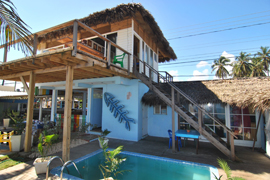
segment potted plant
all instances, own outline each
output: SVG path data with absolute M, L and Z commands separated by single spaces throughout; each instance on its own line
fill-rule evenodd
M 190 131 L 190 125 L 188 123 L 187 129 L 187 133 L 191 132 Z
M 116 178 L 118 174 L 121 174 L 126 171 L 131 171 L 129 170 L 119 170 L 120 166 L 120 164 L 126 160 L 126 158 L 123 158 L 119 157 L 119 153 L 120 154 L 123 147 L 124 146 L 120 146 L 113 150 L 111 151 L 106 149 L 108 148 L 107 144 L 102 141 L 105 140 L 101 138 L 100 140 L 102 145 L 103 152 L 105 160 L 104 163 L 100 164 L 99 167 L 104 179 L 102 180 L 114 180 L 113 177 L 115 177 Z
M 100 147 L 101 148 L 104 146 L 108 146 L 109 139 L 105 137 L 112 131 L 107 130 L 109 129 L 104 129 L 106 130 L 102 131 L 101 136 L 98 138 Z
M 8 110 L 3 112 L 4 116 L 3 121 L 3 127 L 9 127 L 10 119 L 8 115 L 10 112 L 9 108 Z
M 14 135 L 11 136 L 12 150 L 13 151 L 21 151 L 23 148 L 24 144 L 25 134 L 23 134 L 24 128 L 25 128 L 24 117 L 22 117 L 21 118 L 19 110 L 18 112 L 12 110 L 11 112 L 8 112 L 8 115 L 10 118 L 14 123 Z
M 48 150 L 51 146 L 53 142 L 54 142 L 58 139 L 58 135 L 56 134 L 49 135 L 45 135 L 44 132 L 42 132 L 39 137 L 38 150 L 40 157 L 35 159 L 34 163 L 32 164 L 35 166 L 36 174 L 39 174 L 46 173 L 48 161 L 52 158 L 50 156 L 46 157 Z

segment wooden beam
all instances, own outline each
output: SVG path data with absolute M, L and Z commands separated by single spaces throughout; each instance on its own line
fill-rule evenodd
M 72 66 L 67 66 L 66 76 L 66 80 L 65 99 L 64 115 L 63 132 L 63 141 L 62 154 L 62 158 L 66 163 L 70 158 L 70 144 L 71 126 L 71 116 L 72 100 L 72 96 L 73 80 L 73 76 L 74 70 Z
M 5 44 L 4 47 L 4 51 L 3 62 L 7 62 L 7 44 Z
M 22 76 L 26 76 L 30 74 L 29 70 L 28 72 L 25 72 L 13 74 L 0 76 L 0 79 L 9 79 L 16 78 Z
M 202 134 L 202 124 L 203 114 L 201 110 L 199 108 L 198 111 L 198 119 L 199 129 L 199 133 Z
M 174 89 L 172 86 L 171 90 L 171 94 L 172 102 L 171 106 L 172 110 L 172 151 L 175 152 L 176 152 L 175 145 L 175 102 L 174 93 Z
M 29 96 L 29 88 L 25 81 L 24 77 L 22 76 L 20 76 L 21 82 L 23 83 L 24 87 L 24 88 L 26 91 Z
M 26 124 L 25 141 L 25 146 L 24 151 L 26 152 L 30 152 L 31 150 L 32 131 L 33 111 L 34 107 L 33 102 L 34 104 L 34 100 L 35 82 L 35 75 L 32 71 L 30 74 L 29 80 L 30 78 L 29 88 L 27 110 L 27 119 Z

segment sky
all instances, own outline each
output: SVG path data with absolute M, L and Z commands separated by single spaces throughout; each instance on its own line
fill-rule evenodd
M 136 1 L 102 0 L 97 1 L 87 0 L 48 0 L 44 1 L 38 0 L 12 0 L 21 18 L 31 27 L 30 31 L 34 33 L 59 24 L 75 19 L 85 17 L 92 13 L 117 6 L 118 4 L 131 2 L 140 3 L 152 14 L 177 56 L 177 59 L 168 63 L 159 63 L 159 71 L 167 71 L 174 76 L 175 81 L 207 80 L 216 79 L 214 76 L 215 72 L 212 72 L 211 66 L 214 60 L 219 58 L 222 53 L 227 54 L 233 61 L 235 56 L 238 56 L 241 51 L 253 54 L 259 51 L 261 46 L 270 46 L 270 0 L 178 0 L 146 0 Z M 23 54 L 12 49 L 8 54 L 8 61 L 23 57 Z M 0 57 L 3 57 L 3 51 L 0 51 Z

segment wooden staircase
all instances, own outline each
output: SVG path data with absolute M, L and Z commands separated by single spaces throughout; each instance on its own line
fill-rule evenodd
M 166 72 L 161 72 L 166 75 L 163 75 L 151 67 L 151 66 L 135 57 L 134 56 L 133 65 L 133 74 L 145 84 L 154 92 L 158 95 L 158 97 L 162 100 L 168 105 L 172 107 L 172 111 L 176 112 L 187 122 L 202 135 L 225 155 L 233 160 L 241 161 L 235 154 L 234 143 L 234 137 L 237 138 L 230 129 L 226 126 L 220 121 L 214 117 L 204 109 L 191 98 L 182 91 L 176 86 L 174 85 L 172 76 Z M 212 129 L 205 125 L 203 123 L 202 119 L 203 115 L 207 115 L 209 117 L 217 124 L 223 128 L 226 132 L 227 138 L 227 143 L 215 133 Z M 189 112 L 179 101 L 179 97 L 186 100 L 198 108 L 198 118 Z M 169 94 L 163 90 L 160 86 L 160 82 L 168 84 L 171 88 L 171 94 Z M 172 130 L 173 135 L 171 136 L 175 137 L 174 132 L 175 134 L 174 122 Z M 172 121 L 174 121 L 174 112 L 173 114 Z M 173 138 L 173 145 L 175 140 L 174 138 Z

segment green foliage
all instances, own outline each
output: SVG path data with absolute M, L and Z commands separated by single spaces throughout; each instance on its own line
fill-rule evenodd
M 15 48 L 17 45 L 18 50 L 21 50 L 26 54 L 32 53 L 32 39 L 31 37 L 32 33 L 28 30 L 29 26 L 21 19 L 16 11 L 16 8 L 13 3 L 9 0 L 0 0 L 0 16 L 1 16 L 0 20 L 0 24 L 1 30 L 0 29 L 1 41 L 1 45 L 8 43 L 8 45 L 12 46 Z M 21 42 L 17 43 L 12 42 L 17 39 L 21 39 Z
M 101 137 L 104 138 L 110 133 L 112 132 L 107 129 L 106 128 L 103 132 L 102 130 Z
M 227 177 L 227 180 L 244 180 L 243 178 L 239 177 L 231 177 L 232 173 L 231 174 L 231 170 L 226 161 L 222 159 L 218 158 L 217 160 L 219 165 L 224 171 Z M 214 175 L 216 180 L 221 180 L 222 174 L 219 178 L 217 177 L 216 177 L 215 173 Z
M 223 56 L 219 57 L 221 58 L 215 60 L 213 65 L 211 66 L 212 68 L 212 72 L 216 70 L 216 72 L 215 76 L 223 79 L 224 77 L 226 78 L 229 73 L 227 69 L 225 67 L 226 65 L 230 65 L 229 63 L 230 61 L 231 60 Z
M 46 135 L 45 134 L 44 130 L 40 135 L 39 137 L 38 150 L 38 151 L 43 158 L 47 153 L 48 149 L 50 148 L 52 144 L 56 142 L 58 138 L 58 134 Z
M 116 178 L 118 174 L 124 174 L 122 173 L 130 170 L 119 170 L 120 166 L 120 164 L 126 160 L 126 158 L 120 158 L 118 155 L 120 154 L 123 147 L 124 146 L 120 146 L 115 149 L 111 151 L 107 150 L 108 148 L 107 143 L 104 143 L 104 139 L 102 138 L 100 138 L 101 144 L 103 151 L 103 155 L 104 153 L 105 160 L 104 164 L 101 164 L 100 163 L 99 168 L 104 178 L 105 179 L 106 179 L 113 176 Z
M 20 116 L 20 112 L 19 111 L 17 112 L 12 110 L 10 113 L 10 111 L 7 113 L 8 115 L 14 123 L 15 124 L 14 128 L 15 130 L 14 134 L 19 135 L 21 135 L 24 129 L 26 124 L 24 122 L 25 119 L 23 119 L 25 118 Z

